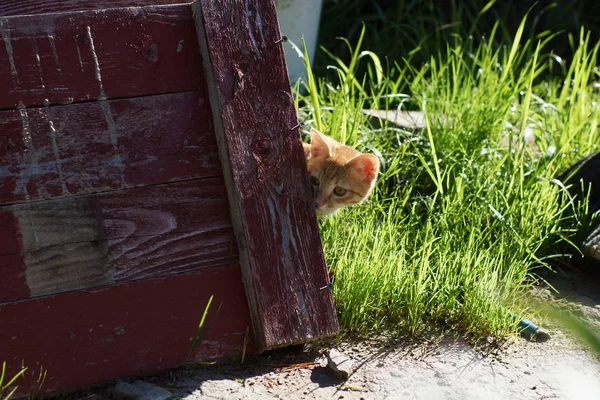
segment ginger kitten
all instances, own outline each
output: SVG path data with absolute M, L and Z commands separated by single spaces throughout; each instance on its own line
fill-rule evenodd
M 348 146 L 342 144 L 312 128 L 311 131 L 311 145 L 303 143 L 305 156 L 313 190 L 315 208 L 317 216 L 321 217 L 332 214 L 343 207 L 359 204 L 367 198 L 373 189 L 379 170 L 379 161 L 377 157 L 371 154 L 364 154 Z

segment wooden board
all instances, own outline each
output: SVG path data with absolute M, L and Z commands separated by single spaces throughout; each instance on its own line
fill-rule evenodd
M 52 12 L 79 11 L 88 10 L 96 10 L 123 7 L 135 7 L 155 5 L 161 5 L 183 3 L 191 3 L 191 0 L 92 0 L 47 0 L 43 1 L 35 0 L 3 0 L 0 3 L 0 17 L 5 16 L 10 16 L 34 14 L 42 14 Z
M 194 90 L 205 85 L 189 3 L 176 5 L 136 8 L 122 8 L 92 11 L 57 13 L 0 18 L 0 109 L 59 104 L 99 99 L 116 98 Z
M 337 333 L 338 325 L 331 292 L 327 287 L 329 279 L 324 260 L 299 133 L 296 115 L 282 45 L 275 43 L 280 37 L 274 2 L 267 0 L 203 0 L 193 4 L 199 43 L 206 72 L 214 122 L 231 206 L 234 227 L 238 241 L 244 279 L 255 335 L 260 350 L 304 341 L 308 339 Z
M 47 369 L 48 376 L 42 388 L 45 392 L 67 387 L 85 385 L 122 377 L 144 374 L 181 365 L 185 361 L 197 328 L 210 296 L 214 296 L 205 324 L 210 330 L 196 348 L 191 360 L 206 360 L 242 352 L 246 329 L 250 324 L 239 266 L 234 266 L 205 270 L 163 278 L 155 278 L 88 291 L 78 291 L 31 300 L 0 304 L 0 314 L 2 318 L 2 334 L 0 340 L 1 357 L 9 366 L 8 374 L 15 373 L 23 363 L 32 370 Z M 23 394 L 27 394 L 28 384 L 19 383 Z M 246 350 L 253 351 L 252 337 Z
M 5 204 L 125 188 L 141 185 L 222 175 L 207 96 L 201 91 L 135 98 L 0 112 L 0 204 Z
M 231 225 L 225 188 L 221 178 L 210 178 L 107 193 L 0 207 L 0 276 L 0 302 L 114 284 L 120 282 L 177 274 L 199 269 L 231 265 L 238 262 L 237 246 Z
M 48 370 L 43 392 L 176 367 L 184 363 L 209 297 L 215 295 L 206 323 L 209 330 L 193 354 L 193 359 L 202 360 L 282 346 L 336 333 L 338 325 L 315 217 L 294 106 L 278 31 L 275 6 L 270 0 L 204 0 L 194 5 L 195 17 L 189 4 L 93 10 L 93 2 L 51 0 L 37 9 L 30 0 L 19 3 L 0 1 L 0 13 L 59 11 L 54 13 L 0 18 L 0 94 L 0 133 L 0 325 L 0 351 L 14 373 L 21 365 Z M 116 0 L 113 5 L 139 5 L 138 0 Z M 250 323 L 254 331 L 245 342 Z

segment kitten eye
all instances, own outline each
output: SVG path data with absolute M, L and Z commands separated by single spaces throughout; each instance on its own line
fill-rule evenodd
M 342 196 L 346 194 L 347 192 L 347 190 L 341 187 L 338 186 L 334 188 L 334 194 L 338 196 Z
M 320 183 L 319 179 L 314 176 L 311 176 L 311 184 L 316 187 L 317 187 L 321 184 Z

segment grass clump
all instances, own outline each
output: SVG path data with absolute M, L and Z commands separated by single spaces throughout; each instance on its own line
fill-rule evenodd
M 365 204 L 341 212 L 321 222 L 323 244 L 334 283 L 334 294 L 342 328 L 357 333 L 386 329 L 417 335 L 438 327 L 481 337 L 501 337 L 516 331 L 516 321 L 508 314 L 525 315 L 529 311 L 523 295 L 537 279 L 536 270 L 548 268 L 552 259 L 578 252 L 570 243 L 587 211 L 585 199 L 571 197 L 563 183 L 555 179 L 558 172 L 599 147 L 597 92 L 594 83 L 598 79 L 597 60 L 598 45 L 592 46 L 588 35 L 582 30 L 571 65 L 565 66 L 543 52 L 548 40 L 523 39 L 524 19 L 511 44 L 498 46 L 496 36 L 499 25 L 494 26 L 487 40 L 456 36 L 452 42 L 418 67 L 408 58 L 383 71 L 380 59 L 373 53 L 360 50 L 365 28 L 354 47 L 347 43 L 349 63 L 330 53 L 337 81 L 316 78 L 310 70 L 306 94 L 296 93 L 300 112 L 308 122 L 340 141 L 380 155 L 382 162 L 381 176 L 371 199 Z M 414 130 L 403 129 L 383 120 L 372 122 L 361 110 L 365 108 L 393 110 L 418 109 L 425 113 L 426 128 Z M 550 71 L 553 77 L 543 80 L 539 77 Z M 360 69 L 367 72 L 360 79 L 355 72 Z
M 22 395 L 23 390 L 19 391 L 22 393 L 16 393 L 19 388 L 18 381 L 22 380 L 28 388 L 26 398 L 31 399 L 35 398 L 42 386 L 45 380 L 47 371 L 44 368 L 40 367 L 38 372 L 33 371 L 29 374 L 26 373 L 30 369 L 21 364 L 21 368 L 16 373 L 13 371 L 14 375 L 8 372 L 7 362 L 3 361 L 0 368 L 0 400 L 8 400 L 15 397 L 24 398 L 23 393 Z

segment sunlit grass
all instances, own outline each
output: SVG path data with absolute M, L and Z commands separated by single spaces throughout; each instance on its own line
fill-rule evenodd
M 576 46 L 572 65 L 564 65 L 544 52 L 546 40 L 523 40 L 523 22 L 511 44 L 497 45 L 498 23 L 492 28 L 489 38 L 477 41 L 459 36 L 425 64 L 414 66 L 408 58 L 383 71 L 378 55 L 360 50 L 365 29 L 354 46 L 347 42 L 351 62 L 347 66 L 340 57 L 330 54 L 332 68 L 337 74 L 337 81 L 315 77 L 311 70 L 304 94 L 296 93 L 299 110 L 306 122 L 343 142 L 382 157 L 382 172 L 375 191 L 368 203 L 351 208 L 321 222 L 322 239 L 334 286 L 334 295 L 342 327 L 357 334 L 382 329 L 417 334 L 440 328 L 482 337 L 500 337 L 515 332 L 516 322 L 509 314 L 528 315 L 524 294 L 536 281 L 536 269 L 549 268 L 551 259 L 579 252 L 570 239 L 581 229 L 587 203 L 569 196 L 563 183 L 556 179 L 558 172 L 599 148 L 597 90 L 594 85 L 598 78 L 597 59 L 598 45 L 593 46 L 583 31 Z M 398 127 L 384 120 L 372 125 L 362 108 L 394 110 L 408 107 L 425 112 L 427 128 L 413 131 Z M 539 79 L 550 68 L 553 78 Z M 367 71 L 364 77 L 355 75 L 358 68 Z
M 36 369 L 32 370 L 28 373 L 29 368 L 22 365 L 20 369 L 13 375 L 7 372 L 8 368 L 7 363 L 3 361 L 0 368 L 0 400 L 8 400 L 15 397 L 33 399 L 37 396 L 46 378 L 47 370 L 40 366 L 36 373 Z M 25 389 L 21 388 L 20 392 L 17 397 L 15 395 L 23 383 L 25 383 Z M 24 396 L 22 392 L 26 392 L 26 396 Z

